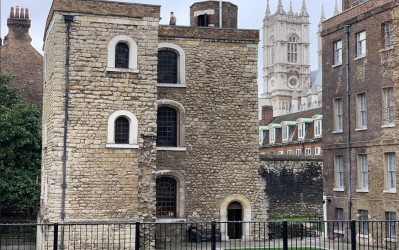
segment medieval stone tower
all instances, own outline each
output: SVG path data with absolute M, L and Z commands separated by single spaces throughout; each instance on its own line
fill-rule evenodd
M 29 30 L 31 26 L 31 22 L 28 9 L 16 7 L 15 10 L 12 6 L 10 16 L 7 21 L 7 25 L 9 30 L 8 34 L 5 38 L 0 50 L 0 69 L 1 73 L 7 73 L 12 74 L 16 77 L 12 83 L 18 89 L 19 93 L 24 101 L 32 102 L 41 107 L 42 105 L 42 101 L 43 65 L 43 56 L 31 46 L 31 38 L 29 34 Z
M 264 20 L 263 31 L 263 66 L 263 86 L 264 92 L 261 96 L 269 101 L 269 105 L 273 106 L 273 116 L 279 116 L 284 115 L 292 111 L 296 112 L 301 104 L 297 97 L 304 89 L 310 85 L 309 32 L 309 15 L 306 8 L 305 0 L 303 0 L 301 12 L 295 14 L 292 8 L 292 3 L 288 12 L 284 11 L 282 0 L 279 0 L 277 10 L 274 14 L 271 14 L 270 8 L 268 0 L 267 8 Z
M 197 21 L 190 26 L 159 26 L 160 6 L 91 0 L 54 0 L 47 22 L 44 44 L 45 62 L 41 215 L 41 220 L 50 222 L 65 221 L 192 221 L 227 220 L 231 218 L 247 221 L 265 219 L 267 202 L 264 193 L 265 184 L 258 174 L 257 61 L 259 30 L 237 30 L 237 6 L 223 3 L 221 10 L 217 1 L 201 2 L 192 6 L 192 14 L 197 13 Z M 222 30 L 213 22 L 217 12 L 232 15 L 224 21 Z M 231 204 L 240 211 L 240 217 L 231 217 Z M 208 14 L 208 25 L 199 25 L 198 16 L 205 19 Z M 249 229 L 242 228 L 242 237 L 250 235 Z

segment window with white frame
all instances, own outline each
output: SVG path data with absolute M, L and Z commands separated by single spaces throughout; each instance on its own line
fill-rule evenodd
M 338 65 L 342 64 L 342 40 L 341 40 L 334 42 L 333 47 L 334 45 L 334 65 Z
M 343 224 L 344 218 L 344 210 L 341 208 L 336 208 L 336 220 L 338 221 L 337 228 L 339 232 L 343 232 L 344 230 L 344 222 Z
M 298 61 L 298 42 L 296 37 L 294 36 L 290 36 L 288 43 L 288 48 L 287 46 L 288 52 L 288 62 L 291 63 L 297 63 Z
M 115 112 L 111 114 L 108 120 L 107 143 L 106 147 L 111 148 L 138 148 L 137 137 L 138 139 L 138 122 L 136 116 L 132 113 L 128 111 L 124 110 L 120 110 Z
M 384 38 L 384 48 L 387 49 L 393 47 L 394 43 L 393 42 L 393 25 L 392 21 L 390 21 L 383 24 Z
M 335 168 L 335 187 L 338 189 L 344 189 L 344 169 L 343 156 L 341 155 L 339 156 L 335 156 L 334 162 Z
M 306 128 L 305 123 L 299 123 L 298 126 L 298 138 L 299 140 L 303 140 L 305 137 L 306 132 Z
M 386 186 L 387 190 L 392 192 L 396 192 L 396 154 L 392 152 L 388 153 L 385 153 L 385 159 L 386 179 Z
M 357 94 L 357 128 L 360 129 L 366 129 L 367 127 L 367 113 L 366 94 L 364 93 L 359 93 L 361 94 Z
M 283 126 L 282 129 L 282 138 L 283 142 L 287 142 L 289 138 L 289 130 L 290 132 L 289 126 Z
M 260 130 L 259 137 L 260 135 L 260 145 L 262 145 L 265 140 L 265 139 L 267 135 L 267 130 Z
M 301 155 L 302 154 L 302 150 L 300 149 L 296 149 L 296 153 L 297 155 Z
M 311 148 L 305 148 L 305 155 L 311 155 Z
M 292 155 L 293 153 L 293 151 L 292 150 L 288 150 L 287 153 L 287 155 Z
M 137 61 L 138 55 L 138 51 L 137 44 L 131 37 L 124 35 L 118 35 L 113 37 L 108 44 L 108 54 L 107 67 L 107 71 L 126 72 L 138 73 Z
M 280 155 L 283 155 L 284 153 L 284 151 L 278 151 L 279 156 Z
M 343 128 L 342 129 L 343 121 L 342 103 L 342 99 L 340 98 L 336 98 L 338 99 L 334 99 L 334 111 L 333 109 L 334 115 L 334 131 L 337 132 L 342 132 Z
M 358 174 L 359 179 L 358 188 L 362 190 L 368 190 L 368 168 L 367 155 L 365 154 L 359 154 L 358 157 L 358 170 L 359 176 Z
M 269 128 L 269 140 L 270 144 L 274 144 L 275 140 L 276 133 L 276 129 L 275 128 L 271 128 L 270 130 Z
M 362 57 L 366 56 L 366 33 L 367 32 L 363 31 L 356 34 L 357 55 L 356 53 L 357 57 Z
M 171 43 L 158 43 L 158 64 L 157 68 L 158 80 L 158 86 L 171 87 L 185 87 L 185 51 L 179 46 L 175 44 Z
M 383 119 L 383 125 L 388 126 L 396 125 L 395 124 L 395 106 L 394 91 L 392 87 L 387 87 L 389 88 L 383 88 L 383 115 L 382 113 Z
M 315 150 L 315 155 L 320 155 L 321 153 L 321 148 L 320 147 L 316 147 Z
M 386 238 L 392 240 L 398 239 L 397 238 L 396 222 L 397 224 L 396 216 L 396 212 L 386 212 L 386 220 L 388 221 L 386 224 L 386 234 L 387 234 Z
M 322 120 L 315 120 L 314 123 L 314 136 L 317 137 L 321 137 L 322 135 Z
M 368 217 L 368 211 L 366 210 L 359 210 L 360 218 L 360 235 L 362 235 L 367 236 L 369 232 Z

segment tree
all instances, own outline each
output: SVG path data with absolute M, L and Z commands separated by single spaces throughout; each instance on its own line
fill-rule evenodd
M 33 104 L 23 102 L 19 96 L 17 91 L 10 83 L 13 77 L 3 73 L 0 77 L 0 209 L 3 208 L 18 210 L 35 207 L 39 204 L 40 190 L 40 184 L 38 180 L 40 175 L 41 155 L 41 110 Z

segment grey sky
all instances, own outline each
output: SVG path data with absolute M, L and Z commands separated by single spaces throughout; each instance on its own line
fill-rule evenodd
M 32 44 L 38 51 L 42 53 L 43 35 L 46 19 L 53 0 L 0 0 L 1 4 L 1 36 L 4 37 L 8 31 L 6 23 L 9 16 L 11 6 L 18 6 L 29 9 L 32 26 L 30 32 L 32 39 Z M 265 14 L 267 0 L 228 0 L 237 5 L 239 9 L 238 16 L 238 24 L 239 28 L 248 29 L 261 29 L 263 24 L 262 22 Z M 132 2 L 161 5 L 161 15 L 162 17 L 161 24 L 167 24 L 169 20 L 169 12 L 174 11 L 177 18 L 177 25 L 189 25 L 189 7 L 195 2 L 199 0 L 121 0 L 124 2 Z M 306 0 L 307 9 L 310 15 L 311 27 L 311 49 L 311 66 L 312 70 L 317 69 L 317 29 L 320 18 L 322 4 L 324 4 L 325 12 L 327 19 L 333 15 L 335 0 Z M 302 4 L 302 0 L 291 0 L 293 5 L 293 12 L 300 12 Z M 278 0 L 270 0 L 271 12 L 273 13 L 276 11 Z M 288 12 L 290 0 L 283 0 L 284 9 Z M 341 0 L 337 0 L 340 11 L 341 11 Z M 262 61 L 260 57 L 259 63 L 261 68 Z

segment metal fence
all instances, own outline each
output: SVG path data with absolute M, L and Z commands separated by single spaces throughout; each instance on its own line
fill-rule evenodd
M 333 250 L 348 249 L 399 249 L 397 241 L 397 231 L 398 221 L 263 221 L 261 222 L 192 222 L 170 223 L 77 223 L 55 224 L 0 224 L 0 250 L 19 249 L 41 249 L 45 250 L 60 249 L 207 249 L 211 250 L 248 249 L 254 250 L 259 249 L 301 249 L 314 250 L 329 249 Z

